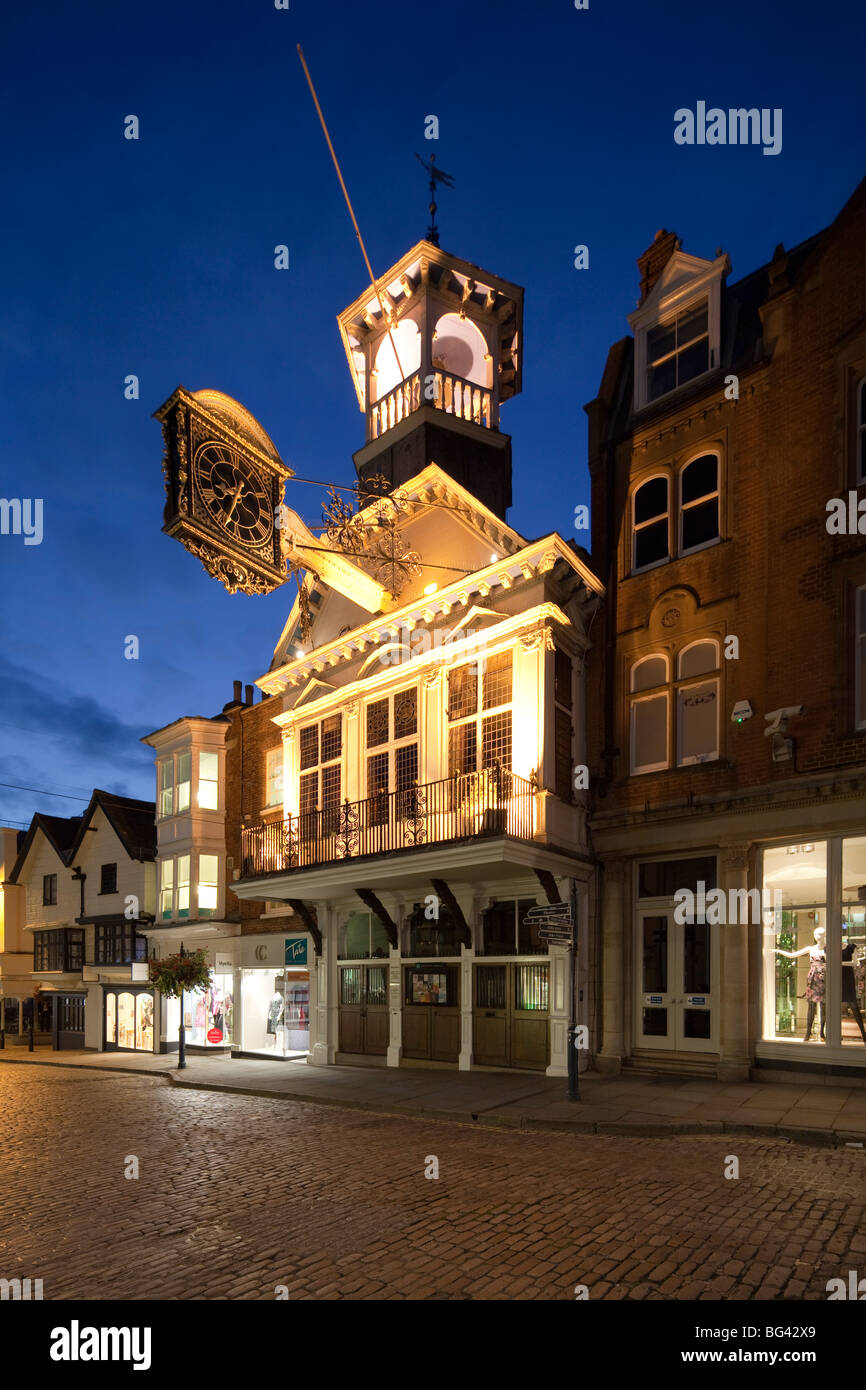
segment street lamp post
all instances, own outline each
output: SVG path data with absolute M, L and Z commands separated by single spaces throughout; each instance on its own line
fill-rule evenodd
M 185 1051 L 184 1001 L 184 992 L 182 988 L 179 997 L 180 1008 L 178 1041 L 179 1039 L 178 1069 L 185 1069 L 187 1065 Z M 186 958 L 187 954 L 184 949 L 183 943 L 181 943 L 179 953 L 181 961 Z

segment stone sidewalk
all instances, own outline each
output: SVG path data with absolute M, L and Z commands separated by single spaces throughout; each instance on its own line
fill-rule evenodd
M 179 1073 L 175 1055 L 75 1051 L 56 1053 L 41 1047 L 32 1052 L 8 1044 L 0 1053 L 0 1063 L 94 1069 L 98 1071 L 160 1075 L 178 1086 L 352 1108 L 405 1117 L 414 1115 L 479 1124 L 614 1135 L 650 1135 L 734 1133 L 781 1137 L 825 1145 L 866 1144 L 866 1086 L 797 1082 L 753 1082 L 729 1084 L 706 1080 L 627 1073 L 619 1076 L 581 1075 L 581 1100 L 571 1103 L 565 1097 L 566 1081 L 528 1073 L 347 1066 L 311 1067 L 306 1062 L 190 1055 L 185 1071 Z

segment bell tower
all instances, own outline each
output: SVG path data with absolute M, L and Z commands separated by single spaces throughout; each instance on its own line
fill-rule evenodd
M 381 473 L 396 487 L 434 462 L 502 519 L 511 503 L 511 439 L 499 430 L 501 404 L 521 390 L 523 289 L 452 255 L 428 241 L 421 241 L 379 279 L 379 294 L 371 287 L 337 318 L 361 409 L 366 419 L 366 445 L 353 455 L 360 481 Z

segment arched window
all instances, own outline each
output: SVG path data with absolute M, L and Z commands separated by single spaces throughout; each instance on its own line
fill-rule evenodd
M 486 340 L 478 327 L 468 318 L 461 319 L 457 313 L 445 313 L 436 323 L 432 340 L 432 361 L 434 368 L 488 389 L 492 387 L 492 360 Z
M 715 453 L 706 453 L 690 461 L 682 470 L 680 476 L 680 500 L 679 553 L 686 553 L 707 545 L 719 539 L 719 459 Z
M 714 640 L 699 640 L 682 649 L 677 659 L 677 765 L 682 766 L 718 759 L 719 754 L 719 644 Z
M 371 386 L 371 399 L 378 402 L 404 380 L 419 370 L 421 357 L 421 338 L 417 324 L 409 318 L 403 318 L 382 340 L 376 353 L 373 382 Z
M 668 659 L 665 654 L 644 657 L 633 665 L 630 679 L 631 699 L 630 724 L 631 770 L 633 774 L 659 770 L 668 767 L 669 688 Z
M 633 499 L 633 569 L 639 570 L 669 559 L 669 482 L 667 476 L 659 475 L 645 482 L 635 491 Z

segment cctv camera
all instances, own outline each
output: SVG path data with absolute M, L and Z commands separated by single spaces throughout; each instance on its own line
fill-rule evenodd
M 739 725 L 753 716 L 753 711 L 749 700 L 737 701 L 732 710 L 731 718 L 732 722 Z
M 768 713 L 764 716 L 768 726 L 764 729 L 765 736 L 769 737 L 784 731 L 787 726 L 787 720 L 803 714 L 805 708 L 801 705 L 784 707 Z

